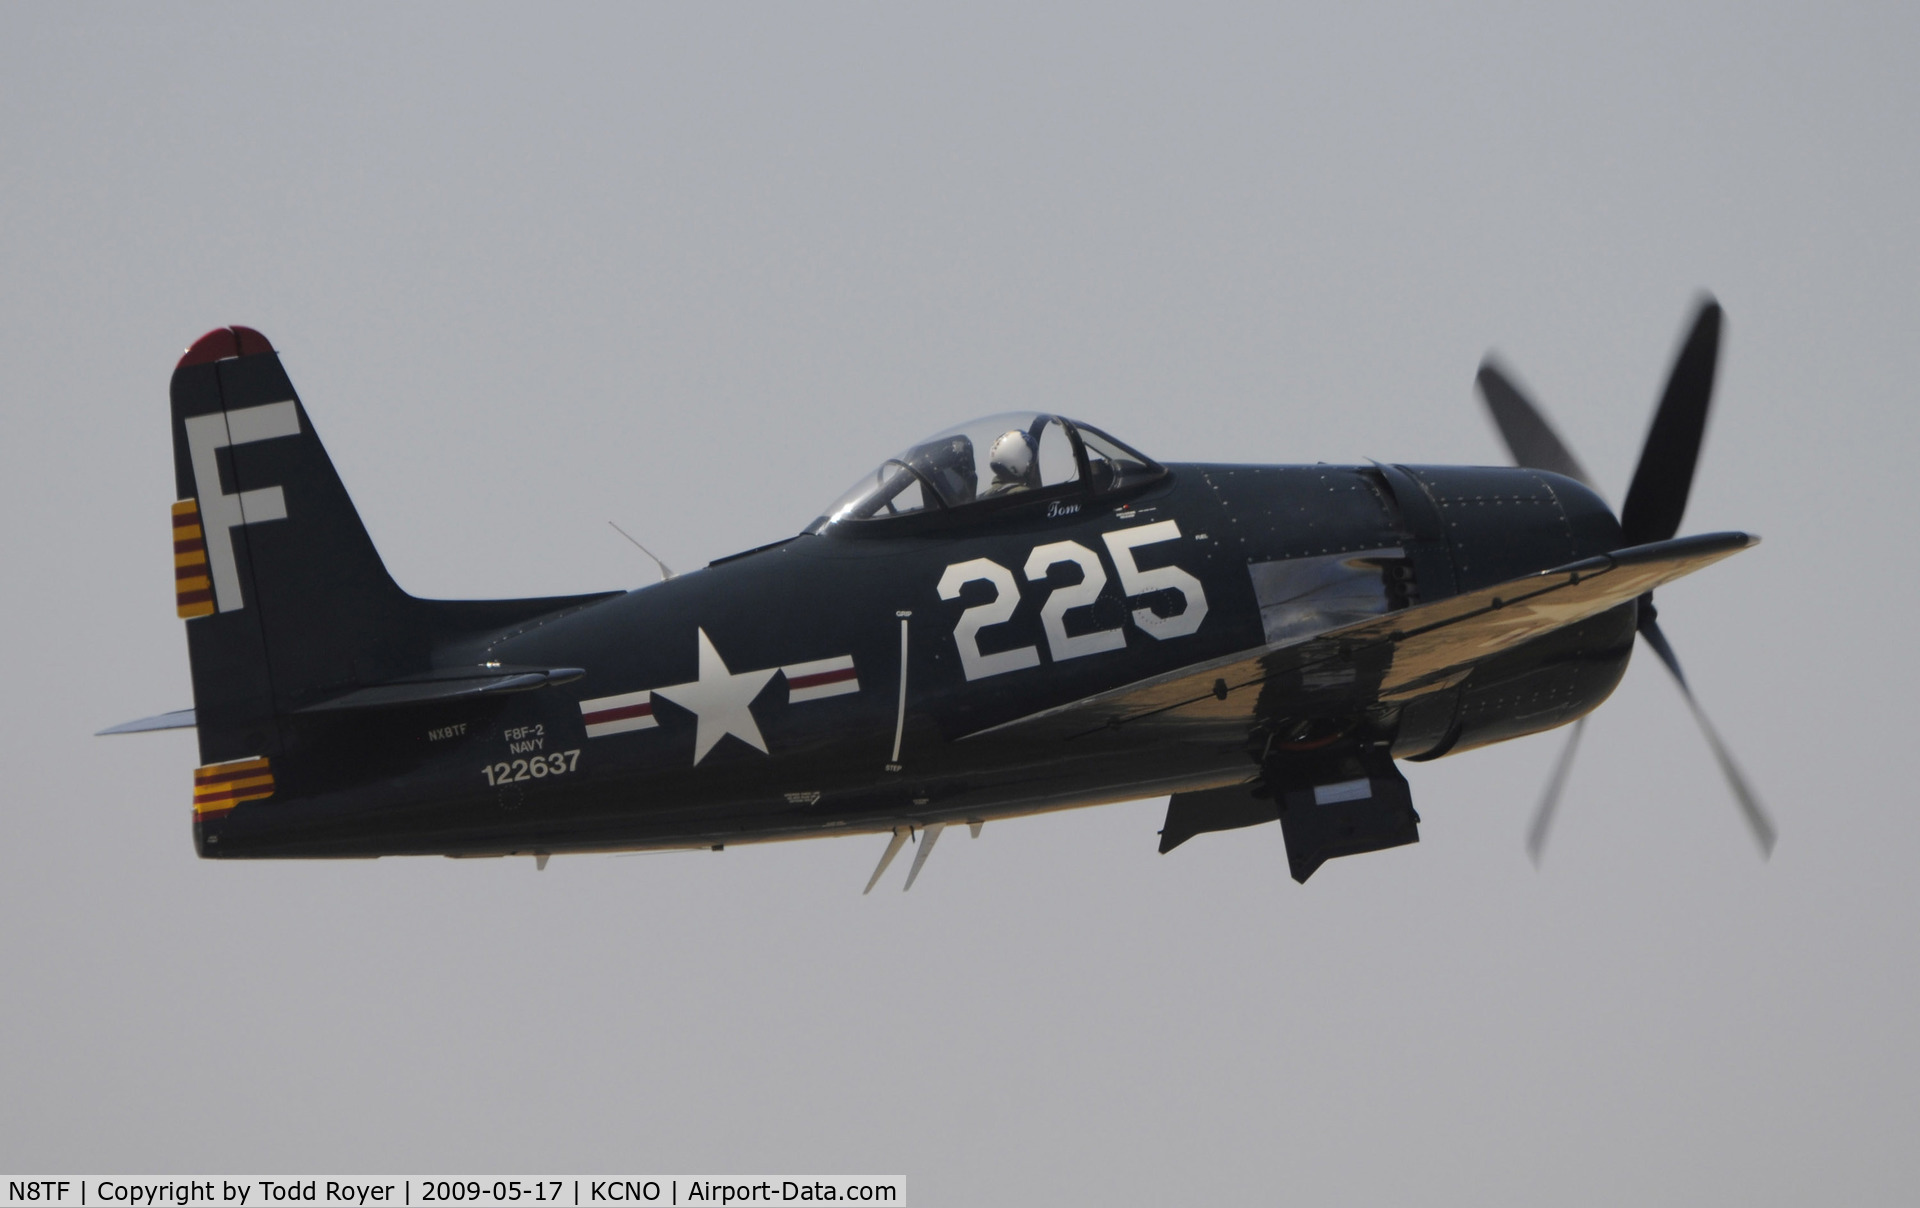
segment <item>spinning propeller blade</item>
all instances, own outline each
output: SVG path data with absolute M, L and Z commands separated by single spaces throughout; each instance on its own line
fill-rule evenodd
M 1556 764 L 1529 827 L 1526 849 L 1536 866 L 1540 863 L 1554 812 L 1584 730 L 1586 718 L 1582 717 L 1575 722 L 1568 739 Z
M 1509 449 L 1516 465 L 1559 473 L 1593 487 L 1591 479 L 1539 410 L 1508 378 L 1490 355 L 1483 361 L 1477 374 L 1477 383 L 1486 406 Z
M 1621 511 L 1623 539 L 1630 546 L 1669 539 L 1677 532 L 1689 495 L 1712 396 L 1723 312 L 1710 295 L 1701 302 L 1692 328 L 1676 358 Z
M 1678 530 L 1690 492 L 1712 397 L 1723 317 L 1721 306 L 1709 295 L 1701 300 L 1690 331 L 1677 354 L 1620 515 L 1624 548 L 1670 539 Z M 1490 355 L 1482 363 L 1476 380 L 1480 393 L 1516 464 L 1566 475 L 1591 486 L 1591 480 L 1538 408 L 1513 384 Z M 1640 599 L 1637 630 L 1673 675 L 1723 773 L 1764 858 L 1770 854 L 1778 833 L 1729 751 L 1697 701 L 1661 628 L 1650 594 Z M 1554 813 L 1584 729 L 1584 717 L 1576 722 L 1528 828 L 1527 850 L 1537 866 L 1542 856 Z
M 1677 657 L 1657 622 L 1656 615 L 1650 603 L 1643 605 L 1639 631 L 1671 673 L 1719 764 L 1764 858 L 1770 857 L 1777 835 L 1777 831 L 1727 748 L 1696 699 L 1682 671 Z

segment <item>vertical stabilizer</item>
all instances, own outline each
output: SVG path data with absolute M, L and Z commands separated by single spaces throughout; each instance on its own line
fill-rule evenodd
M 177 491 L 172 511 L 177 609 L 187 624 L 202 761 L 208 764 L 280 753 L 283 740 L 275 718 L 333 693 L 426 666 L 429 642 L 413 603 L 389 577 L 269 341 L 251 328 L 233 327 L 209 332 L 188 349 L 173 374 L 171 396 Z

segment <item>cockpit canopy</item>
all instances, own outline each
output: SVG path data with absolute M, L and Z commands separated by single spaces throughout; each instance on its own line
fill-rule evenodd
M 1140 485 L 1166 473 L 1161 466 L 1099 430 L 1044 412 L 1008 412 L 975 420 L 933 436 L 890 458 L 848 490 L 808 531 L 849 522 L 878 521 L 901 516 L 977 508 L 984 512 L 989 504 L 1088 493 L 1104 493 Z

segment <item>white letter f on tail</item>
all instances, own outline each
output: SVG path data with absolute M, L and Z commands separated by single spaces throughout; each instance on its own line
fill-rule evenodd
M 271 404 L 186 418 L 185 426 L 215 601 L 219 612 L 235 611 L 244 607 L 231 530 L 241 525 L 285 519 L 287 514 L 283 491 L 278 484 L 230 494 L 223 492 L 216 453 L 221 448 L 299 434 L 297 404 L 290 400 Z

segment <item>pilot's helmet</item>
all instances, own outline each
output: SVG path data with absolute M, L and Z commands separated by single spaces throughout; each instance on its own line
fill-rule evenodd
M 1026 432 L 1018 429 L 1006 432 L 996 439 L 990 450 L 989 463 L 997 483 L 1029 483 L 1034 463 L 1033 442 Z

